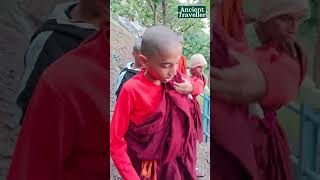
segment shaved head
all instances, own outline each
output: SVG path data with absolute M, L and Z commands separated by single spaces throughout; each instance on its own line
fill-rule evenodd
M 146 29 L 144 33 L 142 38 L 140 60 L 146 68 L 146 72 L 145 76 L 148 76 L 154 83 L 158 84 L 168 82 L 176 75 L 179 63 L 181 58 L 182 52 L 182 45 L 175 32 L 168 28 L 164 26 L 153 26 L 153 27 Z
M 141 54 L 149 58 L 151 58 L 155 56 L 161 56 L 161 57 L 165 56 L 165 53 L 171 51 L 169 50 L 174 49 L 181 48 L 181 44 L 179 38 L 178 40 L 177 35 L 175 32 L 168 28 L 164 26 L 153 26 L 153 27 L 146 29 L 146 30 L 143 35 L 142 39 L 141 48 Z

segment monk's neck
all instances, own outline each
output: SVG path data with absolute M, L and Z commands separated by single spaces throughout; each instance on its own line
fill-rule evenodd
M 160 84 L 161 86 L 161 81 L 160 80 L 156 80 L 151 76 L 150 75 L 146 70 L 144 73 L 144 75 L 146 78 L 148 80 L 154 84 L 159 86 Z
M 96 8 L 92 6 L 87 6 L 83 1 L 79 1 L 79 2 L 72 10 L 70 14 L 73 20 L 82 21 L 92 25 L 99 29 L 99 28 L 103 22 L 105 17 L 105 14 L 103 10 L 98 8 L 98 7 Z
M 132 66 L 132 68 L 137 69 L 141 69 L 141 67 L 138 67 L 135 62 L 134 62 Z

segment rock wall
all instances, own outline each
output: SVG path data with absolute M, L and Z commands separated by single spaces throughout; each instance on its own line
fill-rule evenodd
M 110 34 L 110 50 L 111 54 L 110 61 L 110 94 L 111 92 L 110 106 L 111 116 L 113 111 L 116 99 L 116 97 L 114 94 L 116 86 L 116 80 L 121 70 L 128 62 L 133 61 L 132 53 L 132 49 L 134 45 L 135 39 L 135 37 L 124 28 L 116 22 L 112 20 L 111 19 Z

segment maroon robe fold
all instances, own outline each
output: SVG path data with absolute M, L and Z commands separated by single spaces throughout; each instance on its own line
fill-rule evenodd
M 128 154 L 136 171 L 140 174 L 141 170 L 142 161 L 147 160 L 157 160 L 157 179 L 176 180 L 181 180 L 196 179 L 196 140 L 202 140 L 202 131 L 201 112 L 198 104 L 196 104 L 196 100 L 191 100 L 185 95 L 179 93 L 174 90 L 171 82 L 164 84 L 164 92 L 163 98 L 159 106 L 155 112 L 143 121 L 143 124 L 139 125 L 130 122 L 128 131 L 125 137 L 128 145 Z M 177 82 L 182 82 L 181 76 L 177 75 L 173 80 Z

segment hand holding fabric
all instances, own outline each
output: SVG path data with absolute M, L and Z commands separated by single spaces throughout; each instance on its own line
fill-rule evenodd
M 191 82 L 189 82 L 191 81 L 187 79 L 182 77 L 183 81 L 184 82 L 180 83 L 174 82 L 174 86 L 175 90 L 181 93 L 186 94 L 191 94 L 193 90 L 193 86 Z
M 248 103 L 252 102 L 257 101 L 266 94 L 266 80 L 262 72 L 257 65 L 254 59 L 250 57 L 244 55 L 230 49 L 228 53 L 240 63 L 230 68 L 221 69 L 215 68 L 211 68 L 211 80 L 213 80 L 213 89 L 216 95 L 224 99 L 239 103 Z

